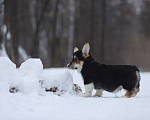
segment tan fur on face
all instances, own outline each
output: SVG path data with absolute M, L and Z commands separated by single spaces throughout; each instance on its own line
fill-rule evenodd
M 80 65 L 82 65 L 83 67 L 84 61 L 80 61 Z
M 84 62 L 85 61 L 79 61 L 79 60 L 76 62 L 72 62 L 72 63 L 71 67 L 76 68 L 79 73 L 81 72 Z
M 71 66 L 75 66 L 76 63 L 74 62 L 72 62 Z
M 75 66 L 75 64 L 80 64 L 82 67 L 84 63 L 84 61 L 81 61 L 77 60 L 77 62 L 72 62 L 71 66 Z

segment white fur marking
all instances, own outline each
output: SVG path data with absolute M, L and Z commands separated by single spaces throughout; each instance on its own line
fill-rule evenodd
M 95 95 L 92 96 L 95 97 L 97 97 L 95 96 L 101 97 L 102 95 L 103 90 L 101 89 L 96 89 L 96 91 Z
M 91 97 L 93 89 L 94 89 L 94 84 L 93 83 L 89 83 L 91 84 L 84 85 L 85 89 L 85 95 L 84 93 L 83 97 Z
M 74 67 L 76 67 L 78 72 L 80 73 L 82 69 L 82 66 L 79 64 L 75 64 Z
M 82 64 L 75 64 L 74 67 L 76 67 L 78 72 L 80 73 L 82 69 L 83 65 L 83 62 L 80 63 Z
M 122 90 L 123 88 L 123 86 L 119 86 L 116 90 L 113 91 L 113 93 L 116 93 Z

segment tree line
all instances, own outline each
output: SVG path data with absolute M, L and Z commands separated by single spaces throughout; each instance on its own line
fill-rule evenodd
M 81 49 L 83 45 L 87 42 L 89 42 L 91 46 L 91 51 L 96 60 L 102 63 L 113 64 L 134 64 L 138 66 L 144 70 L 150 70 L 150 64 L 149 66 L 150 56 L 150 0 L 136 0 L 138 1 L 130 0 L 0 0 L 0 50 L 5 47 L 7 54 L 12 61 L 18 66 L 26 59 L 31 57 L 36 58 L 41 58 L 41 59 L 45 67 L 61 67 L 65 66 L 71 59 L 74 47 L 76 46 Z

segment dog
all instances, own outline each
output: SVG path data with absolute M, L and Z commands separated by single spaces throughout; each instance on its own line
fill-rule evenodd
M 96 96 L 101 97 L 104 90 L 110 92 L 116 92 L 122 89 L 124 89 L 126 90 L 125 97 L 129 98 L 131 97 L 135 97 L 140 90 L 140 73 L 139 69 L 135 66 L 127 65 L 108 65 L 99 63 L 95 61 L 90 52 L 90 47 L 89 43 L 87 43 L 83 46 L 82 50 L 80 50 L 76 47 L 75 46 L 72 60 L 67 66 L 72 69 L 75 69 L 82 74 L 83 80 L 84 82 L 85 92 L 83 96 L 86 97 L 91 97 L 93 89 L 97 90 L 94 96 Z

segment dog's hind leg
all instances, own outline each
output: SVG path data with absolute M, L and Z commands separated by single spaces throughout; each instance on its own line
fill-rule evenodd
M 131 97 L 135 97 L 140 90 L 138 87 L 135 87 L 133 90 L 133 95 L 132 93 Z
M 135 86 L 132 91 L 133 93 L 131 97 L 135 97 L 140 90 L 139 86 L 140 88 L 140 83 L 141 77 L 139 71 L 136 71 L 137 81 L 137 82 Z
M 126 90 L 125 97 L 129 98 L 133 96 L 131 95 L 134 93 L 127 91 L 129 90 Z
M 84 93 L 83 97 L 91 97 L 93 89 L 94 89 L 94 85 L 95 84 L 92 83 L 84 85 L 85 89 L 85 95 Z
M 131 92 L 127 90 L 126 91 L 125 97 L 130 98 L 131 97 L 135 97 L 140 90 L 138 87 L 135 87 Z

